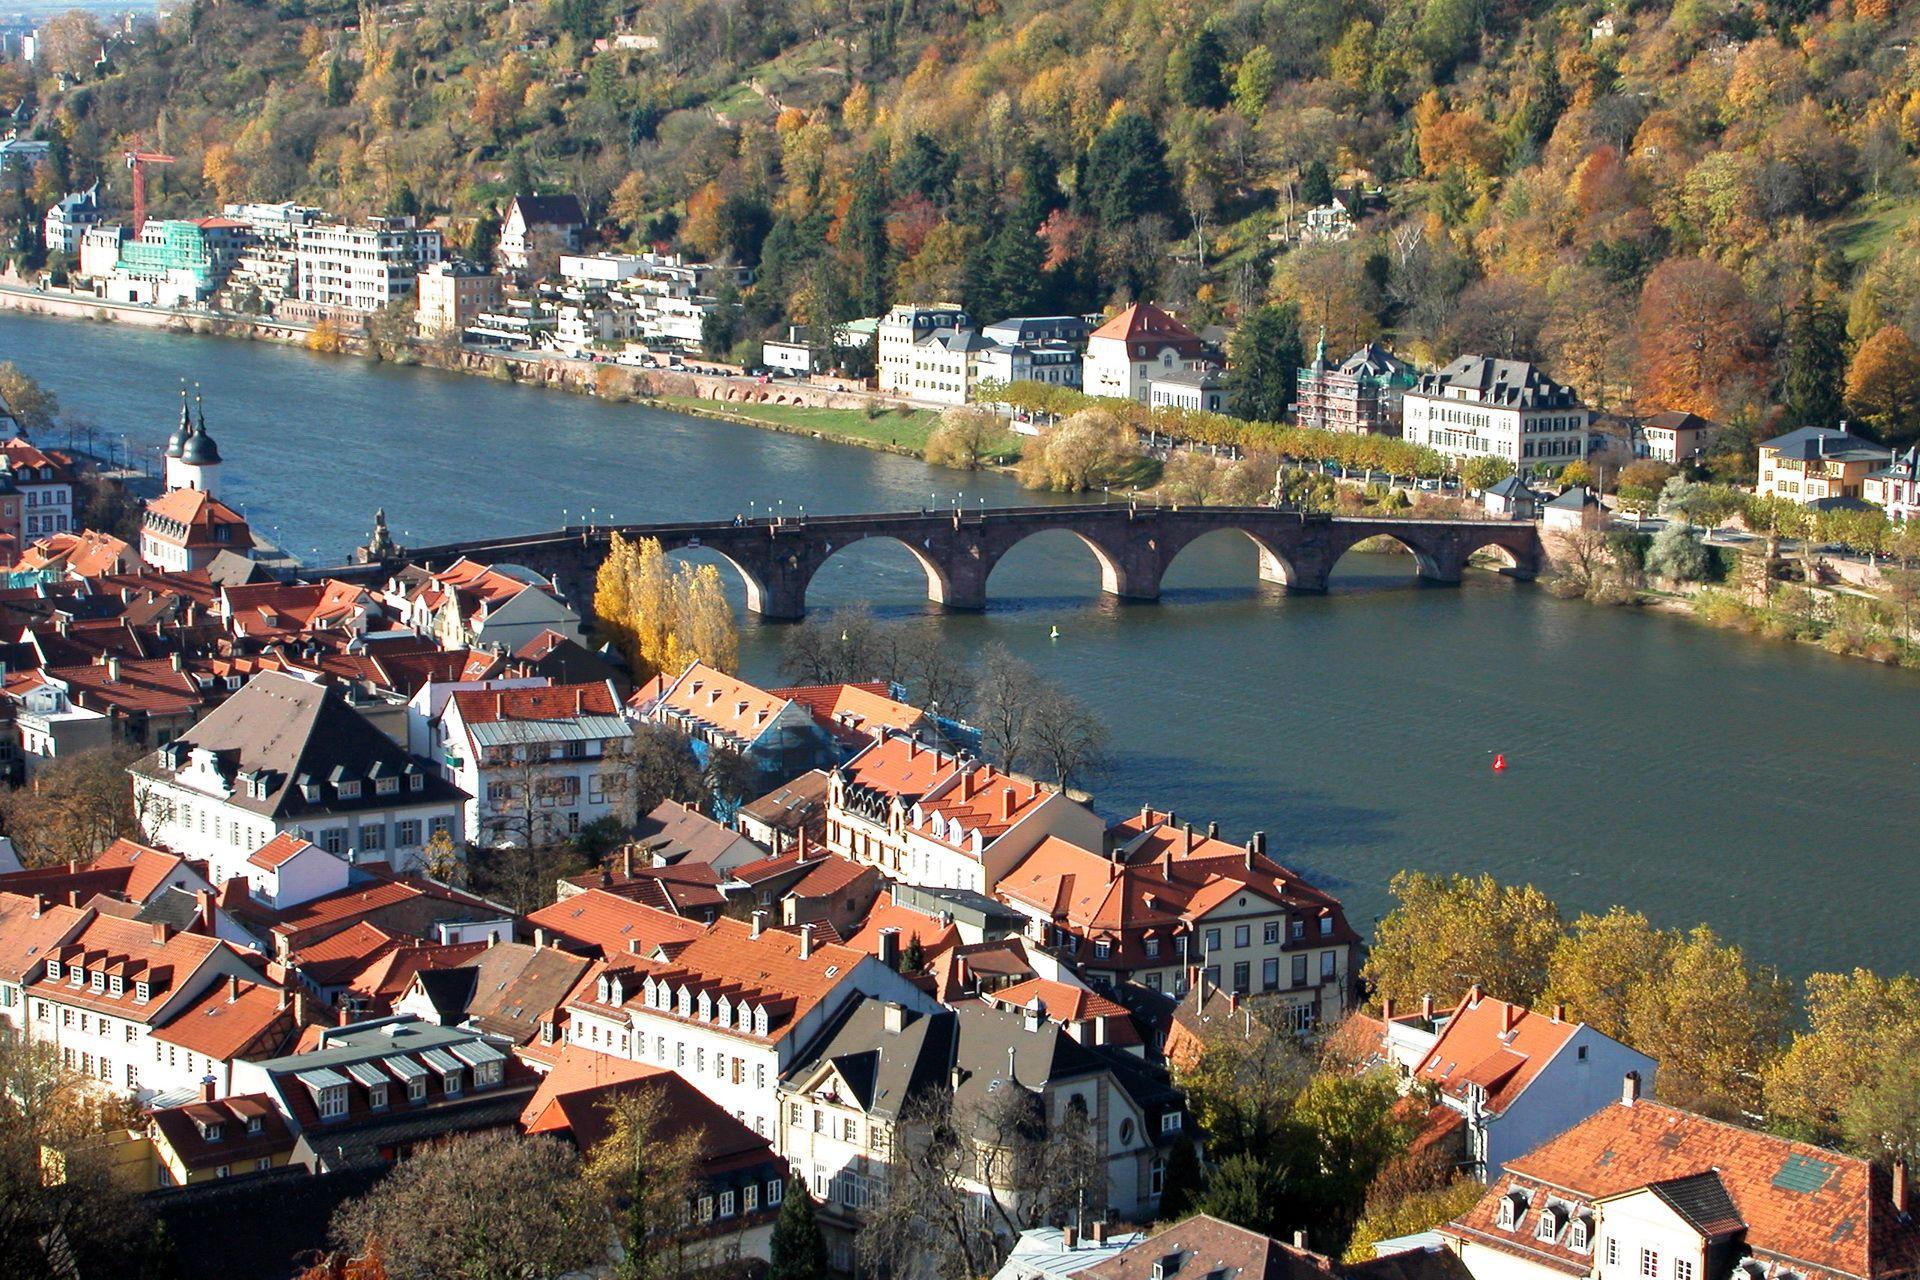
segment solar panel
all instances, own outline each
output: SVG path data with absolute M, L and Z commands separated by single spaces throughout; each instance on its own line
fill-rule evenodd
M 1772 1180 L 1772 1185 L 1783 1190 L 1809 1194 L 1819 1191 L 1835 1173 L 1837 1167 L 1833 1163 L 1803 1154 L 1796 1153 L 1788 1156 Z

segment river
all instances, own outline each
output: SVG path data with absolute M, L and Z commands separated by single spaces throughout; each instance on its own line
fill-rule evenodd
M 1340 896 L 1363 931 L 1390 904 L 1385 885 L 1396 869 L 1481 872 L 1538 885 L 1571 912 L 1627 903 L 1664 925 L 1708 923 L 1793 975 L 1860 964 L 1891 971 L 1919 968 L 1912 904 L 1920 897 L 1920 831 L 1907 814 L 1916 778 L 1916 675 L 1707 628 L 1678 617 L 1593 607 L 1485 573 L 1457 589 L 1419 588 L 1406 557 L 1348 555 L 1327 596 L 1288 596 L 1257 584 L 1251 543 L 1228 533 L 1197 542 L 1172 569 L 1160 603 L 1120 605 L 1101 596 L 1092 555 L 1065 533 L 1030 538 L 994 572 L 986 614 L 939 616 L 924 605 L 924 578 L 902 548 L 860 544 L 823 569 L 810 604 L 866 600 L 902 625 L 935 626 L 970 650 L 998 640 L 1091 704 L 1111 728 L 1118 759 L 1097 788 L 1101 808 L 1117 815 L 1149 800 L 1237 837 L 1265 828 L 1276 855 Z M 204 385 L 209 426 L 226 456 L 225 494 L 286 548 L 314 564 L 343 559 L 384 505 L 397 538 L 414 544 L 553 527 L 562 520 L 720 518 L 771 502 L 835 512 L 1029 500 L 1005 476 L 970 476 L 859 448 L 471 378 L 231 341 L 0 314 L 0 358 L 17 361 L 56 390 L 67 413 L 151 455 L 172 427 L 181 377 Z M 773 679 L 782 628 L 748 625 L 742 651 L 749 676 Z

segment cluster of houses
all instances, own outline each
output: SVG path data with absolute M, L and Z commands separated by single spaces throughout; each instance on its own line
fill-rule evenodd
M 279 581 L 247 558 L 248 528 L 218 497 L 221 457 L 201 415 L 184 410 L 139 548 L 71 529 L 35 541 L 39 567 L 0 592 L 6 766 L 19 782 L 76 753 L 121 743 L 141 748 L 126 772 L 139 831 L 82 860 L 0 870 L 0 1035 L 48 1045 L 68 1069 L 139 1105 L 141 1122 L 43 1155 L 46 1177 L 93 1159 L 167 1215 L 273 1213 L 290 1242 L 323 1238 L 325 1213 L 300 1213 L 305 1187 L 359 1187 L 409 1151 L 459 1133 L 510 1130 L 591 1148 L 609 1135 L 608 1102 L 653 1093 L 699 1145 L 687 1223 L 714 1261 L 766 1259 L 774 1216 L 797 1187 L 812 1198 L 836 1271 L 855 1272 L 859 1233 L 931 1126 L 984 1146 L 1004 1142 L 1009 1103 L 1030 1135 L 1086 1123 L 1103 1188 L 1071 1219 L 1004 1231 L 1005 1280 L 1290 1268 L 1392 1280 L 1531 1280 L 1545 1273 L 1668 1280 L 1878 1278 L 1911 1254 L 1905 1173 L 1686 1114 L 1653 1101 L 1658 1062 L 1553 1009 L 1522 1009 L 1475 988 L 1369 1017 L 1357 1005 L 1361 940 L 1336 900 L 1287 863 L 1262 831 L 1240 839 L 1151 806 L 1116 821 L 1079 796 L 981 759 L 966 730 L 868 682 L 767 689 L 698 662 L 639 682 L 586 642 L 563 585 L 509 564 L 407 565 L 364 580 Z M 1148 1235 L 1177 1149 L 1206 1143 L 1176 1081 L 1224 1037 L 1253 1034 L 1257 1025 L 1324 1041 L 1351 1070 L 1390 1072 L 1425 1116 L 1419 1143 L 1489 1188 L 1472 1212 L 1350 1264 L 1203 1217 Z M 733 805 L 641 801 L 630 756 L 642 734 L 681 744 L 699 762 L 737 755 L 759 794 Z M 592 832 L 613 852 L 520 910 L 463 887 L 469 862 Z M 980 1160 L 965 1188 L 983 1214 L 1020 1225 L 1032 1190 Z M 198 1231 L 192 1247 L 218 1252 L 229 1233 Z M 249 1274 L 240 1261 L 208 1256 L 216 1274 Z

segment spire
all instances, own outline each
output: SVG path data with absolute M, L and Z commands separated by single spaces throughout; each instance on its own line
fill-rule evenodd
M 194 406 L 197 411 L 197 419 L 188 430 L 178 457 L 183 463 L 195 467 L 217 466 L 222 460 L 217 445 L 206 429 L 203 399 L 196 384 L 195 389 Z M 183 428 L 186 424 L 186 408 L 183 401 Z
M 1326 351 L 1326 331 L 1324 324 L 1320 328 L 1313 368 L 1323 371 L 1327 368 Z
M 366 557 L 369 562 L 382 561 L 398 557 L 399 551 L 391 536 L 383 508 L 378 508 L 375 515 L 373 530 L 366 548 Z
M 193 432 L 186 380 L 182 378 L 180 388 L 180 414 L 178 427 L 168 438 L 165 454 L 167 458 L 180 458 L 188 437 Z

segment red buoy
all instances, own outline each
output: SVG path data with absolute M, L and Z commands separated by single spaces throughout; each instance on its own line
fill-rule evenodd
M 1492 766 L 1493 771 L 1498 772 L 1506 771 L 1507 765 L 1506 757 L 1502 754 L 1496 754 Z

